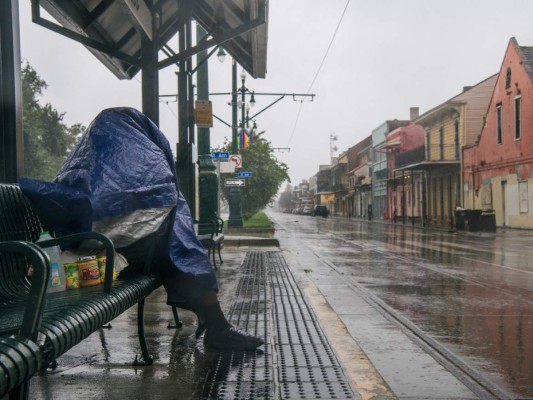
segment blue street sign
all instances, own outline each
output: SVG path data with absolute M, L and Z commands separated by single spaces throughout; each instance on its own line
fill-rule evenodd
M 252 177 L 252 173 L 250 172 L 238 172 L 237 175 L 238 177 L 243 178 L 248 178 Z
M 230 155 L 230 153 L 228 152 L 212 152 L 211 155 L 214 159 L 223 160 L 228 160 Z

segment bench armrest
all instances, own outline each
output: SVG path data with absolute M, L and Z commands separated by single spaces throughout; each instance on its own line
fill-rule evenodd
M 207 220 L 195 220 L 194 222 L 199 225 L 198 226 L 199 237 L 205 237 L 207 234 L 211 240 L 217 232 L 217 221 L 213 219 L 209 219 Z
M 57 238 L 38 242 L 38 245 L 44 248 L 50 247 L 58 245 L 72 244 L 86 240 L 94 239 L 98 241 L 104 245 L 106 252 L 106 259 L 107 257 L 105 275 L 107 277 L 112 277 L 115 263 L 115 250 L 112 241 L 106 236 L 100 233 L 94 232 L 84 232 L 64 236 Z M 104 284 L 104 293 L 110 293 L 113 279 L 105 279 Z
M 24 255 L 31 263 L 33 267 L 33 273 L 30 288 L 19 334 L 36 342 L 45 302 L 46 291 L 50 277 L 50 262 L 48 257 L 44 251 L 34 243 L 22 241 L 8 241 L 6 242 L 0 242 L 0 253 L 18 253 Z
M 224 222 L 222 218 L 220 218 L 215 212 L 214 214 L 214 219 L 216 220 L 217 224 L 217 234 L 219 234 L 223 233 L 224 226 Z

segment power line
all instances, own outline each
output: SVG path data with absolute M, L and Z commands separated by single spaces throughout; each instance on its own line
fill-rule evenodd
M 331 39 L 327 49 L 322 60 L 318 69 L 307 91 L 307 93 L 309 93 L 317 78 L 324 64 L 331 47 L 339 29 L 350 2 L 350 0 L 347 0 L 346 5 L 340 18 L 338 22 L 337 26 Z
M 300 104 L 295 122 L 293 128 L 292 132 L 287 143 L 287 146 L 289 146 L 293 137 L 294 133 L 295 133 L 296 129 L 298 123 L 302 108 L 303 104 L 303 101 L 300 101 Z
M 331 47 L 339 29 L 348 7 L 350 0 L 347 0 L 345 7 L 341 15 L 333 35 L 317 71 L 306 93 L 309 94 L 324 64 Z M 301 101 L 297 116 L 290 136 L 288 142 L 289 146 L 297 127 L 302 108 L 303 101 Z

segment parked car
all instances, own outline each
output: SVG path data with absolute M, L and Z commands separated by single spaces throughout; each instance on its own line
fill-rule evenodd
M 309 206 L 304 206 L 302 212 L 303 215 L 311 215 L 313 210 L 313 207 L 308 205 Z
M 322 205 L 316 205 L 313 210 L 311 214 L 313 216 L 321 216 L 325 218 L 328 217 L 329 213 L 329 211 L 326 206 Z

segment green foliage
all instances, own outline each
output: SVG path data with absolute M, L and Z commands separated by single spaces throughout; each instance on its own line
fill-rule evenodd
M 270 228 L 272 225 L 270 221 L 264 212 L 257 212 L 259 213 L 251 214 L 248 218 L 244 218 L 243 224 L 244 228 Z
M 241 191 L 241 201 L 243 213 L 255 213 L 265 208 L 275 197 L 282 183 L 289 180 L 287 165 L 278 161 L 275 157 L 271 144 L 258 134 L 250 145 L 245 149 L 241 151 L 242 159 L 242 164 L 241 171 L 252 172 L 252 178 L 247 178 L 246 185 Z M 223 186 L 221 192 L 225 199 L 228 199 L 228 188 Z M 226 179 L 235 177 L 233 174 L 223 174 L 221 178 L 222 183 Z M 226 145 L 226 151 L 230 151 L 231 145 Z
M 23 118 L 23 124 L 25 155 L 24 161 L 25 167 L 25 176 L 43 180 L 52 180 L 60 167 L 82 133 L 86 128 L 79 123 L 68 128 L 63 122 L 64 114 L 59 112 L 49 104 L 41 105 L 38 100 L 47 85 L 30 65 L 26 64 L 22 69 Z
M 278 201 L 278 205 L 283 209 L 292 209 L 294 197 L 292 193 L 288 191 L 283 191 L 285 192 L 282 192 Z
M 260 212 L 254 214 L 250 213 L 244 213 L 248 216 L 243 216 L 243 228 L 271 228 L 272 224 L 264 212 L 260 211 Z M 227 219 L 224 223 L 224 229 L 228 228 L 228 222 Z

